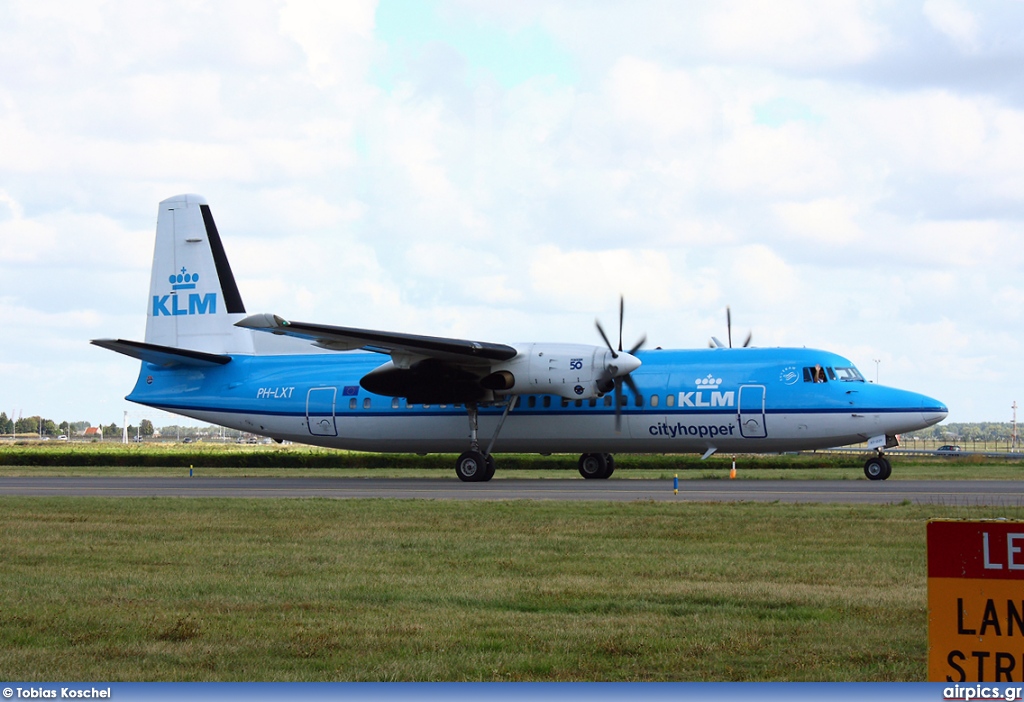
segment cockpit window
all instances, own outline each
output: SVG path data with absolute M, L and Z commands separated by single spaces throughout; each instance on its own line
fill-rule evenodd
M 812 367 L 806 367 L 803 369 L 805 382 L 819 383 L 823 383 L 827 382 L 826 370 L 819 364 L 817 364 Z M 834 378 L 834 375 L 830 374 Z
M 864 378 L 857 368 L 853 367 L 836 367 L 835 371 L 840 381 L 849 382 L 865 382 Z
M 803 374 L 804 382 L 813 383 L 825 383 L 831 381 L 854 382 L 865 382 L 865 380 L 859 371 L 854 367 L 824 367 L 817 363 L 815 366 L 803 367 Z

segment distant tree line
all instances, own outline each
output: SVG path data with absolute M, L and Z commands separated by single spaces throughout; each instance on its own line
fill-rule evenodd
M 1013 434 L 1013 425 L 1009 422 L 996 422 L 962 423 L 953 422 L 938 425 L 906 435 L 906 438 L 916 438 L 920 440 L 951 441 L 1002 441 L 1009 440 Z M 1018 425 L 1018 439 L 1022 438 L 1021 433 L 1024 427 Z
M 52 438 L 62 435 L 71 436 L 80 435 L 94 425 L 89 421 L 57 422 L 37 415 L 15 419 L 9 416 L 4 412 L 0 412 L 0 436 L 17 434 L 22 435 L 29 434 Z M 242 434 L 236 430 L 227 430 L 215 425 L 199 428 L 174 425 L 163 427 L 157 430 L 150 419 L 141 419 L 137 425 L 128 425 L 128 436 L 152 437 L 158 433 L 164 438 L 218 436 L 223 432 L 225 437 L 236 438 Z M 119 439 L 122 434 L 122 425 L 112 421 L 109 425 L 98 425 L 104 439 Z

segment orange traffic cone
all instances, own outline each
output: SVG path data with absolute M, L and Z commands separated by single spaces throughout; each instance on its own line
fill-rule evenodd
M 732 465 L 730 473 L 730 479 L 735 479 L 736 477 L 736 466 L 735 457 L 732 462 Z

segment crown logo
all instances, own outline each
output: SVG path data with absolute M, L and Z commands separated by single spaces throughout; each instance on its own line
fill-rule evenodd
M 709 373 L 706 378 L 698 378 L 695 382 L 695 386 L 699 389 L 718 389 L 722 382 L 722 378 L 715 378 L 714 375 Z
M 187 272 L 187 268 L 182 267 L 180 273 L 169 275 L 169 281 L 172 286 L 172 290 L 186 290 L 195 289 L 200 275 L 196 273 L 191 274 Z

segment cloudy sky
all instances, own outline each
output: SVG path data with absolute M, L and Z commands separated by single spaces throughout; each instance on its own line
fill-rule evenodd
M 0 411 L 98 423 L 150 417 L 160 426 L 175 420 L 123 401 L 135 381 L 137 362 L 87 344 L 95 337 L 143 338 L 157 202 L 181 192 L 201 193 L 212 206 L 247 309 L 309 321 L 497 341 L 599 342 L 593 320 L 614 327 L 619 294 L 626 298 L 626 344 L 646 332 L 652 346 L 696 348 L 725 333 L 725 307 L 731 305 L 736 337 L 753 330 L 755 346 L 814 346 L 846 355 L 871 379 L 929 394 L 949 404 L 951 421 L 1009 421 L 1014 400 L 1024 403 L 1024 384 L 1017 368 L 1024 345 L 1024 3 L 1019 0 L 615 2 L 496 2 L 90 1 L 5 0 L 0 12 Z

